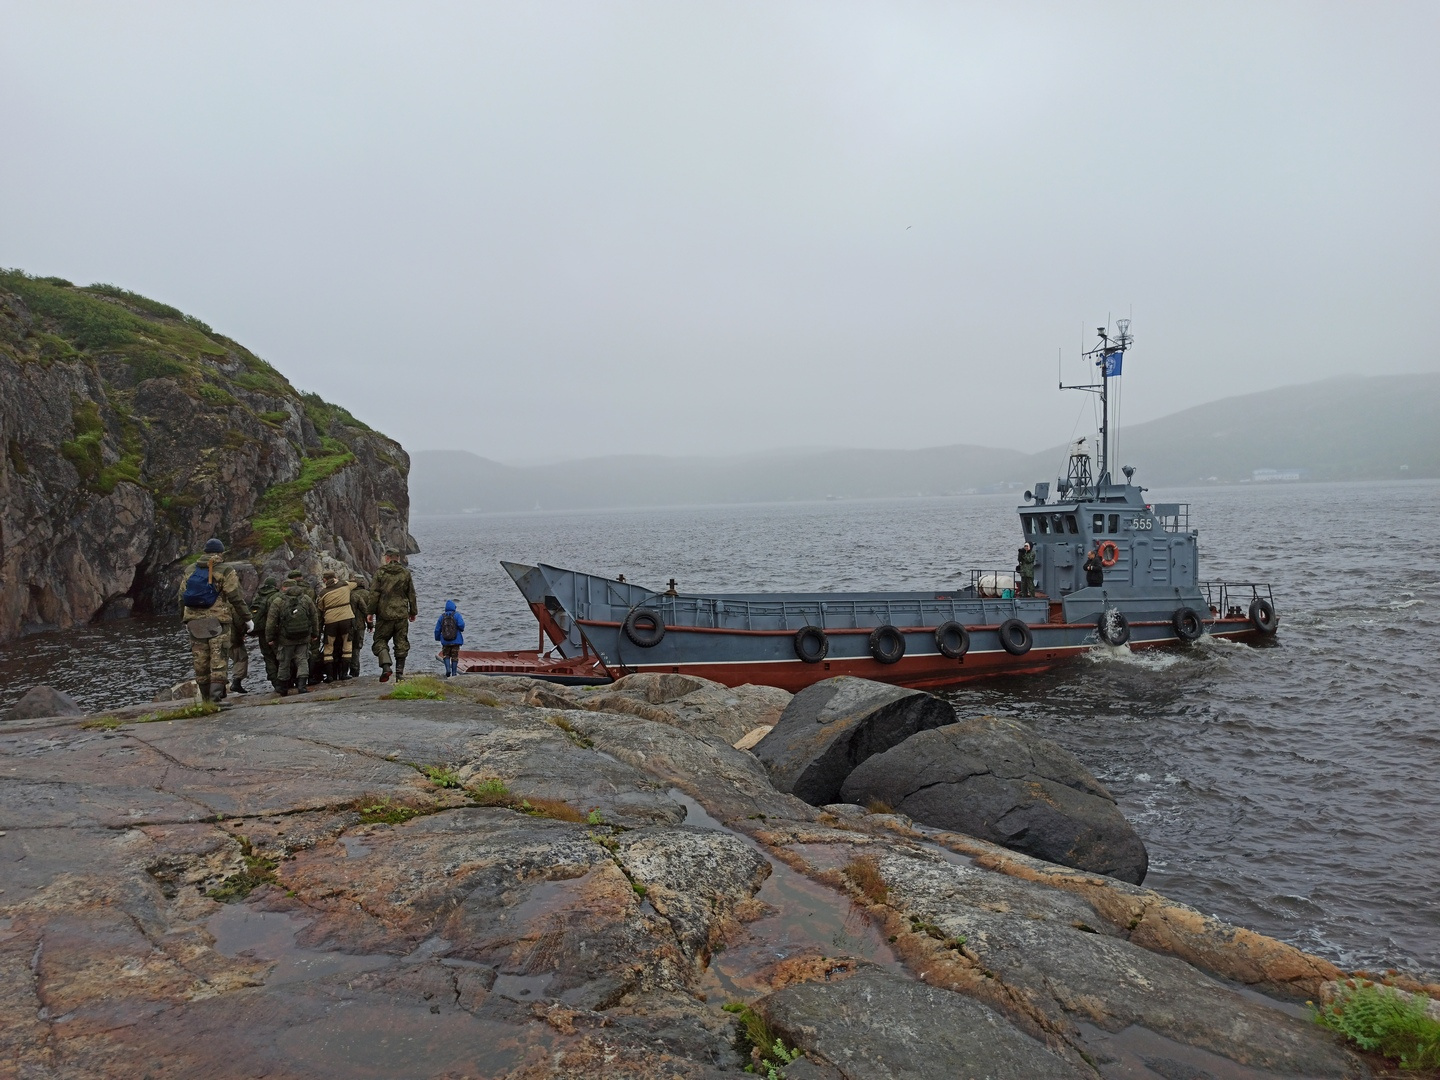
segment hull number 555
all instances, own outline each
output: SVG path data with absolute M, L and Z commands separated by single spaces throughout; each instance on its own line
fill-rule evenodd
M 1153 530 L 1153 519 L 1137 517 L 1130 520 L 1129 527 L 1132 531 L 1146 531 Z

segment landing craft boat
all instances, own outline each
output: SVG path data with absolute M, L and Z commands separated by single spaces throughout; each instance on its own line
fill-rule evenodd
M 1279 624 L 1268 583 L 1201 581 L 1197 530 L 1191 528 L 1188 503 L 1148 503 L 1127 465 L 1120 483 L 1110 475 L 1110 381 L 1121 376 L 1124 355 L 1134 341 L 1122 319 L 1114 336 L 1101 327 L 1099 344 L 1084 354 L 1097 367 L 1096 383 L 1060 387 L 1097 393 L 1102 407 L 1095 465 L 1082 439 L 1069 456 L 1067 475 L 1056 482 L 1053 499 L 1048 482 L 1037 483 L 1018 510 L 1023 537 L 1036 551 L 1035 596 L 1019 595 L 1017 576 L 1007 571 L 971 570 L 967 580 L 921 592 L 688 594 L 656 591 L 631 582 L 550 566 L 503 563 L 540 624 L 539 649 L 494 653 L 460 652 L 462 671 L 527 675 L 568 683 L 604 683 L 636 671 L 689 674 L 731 685 L 766 684 L 794 691 L 831 676 L 851 675 L 914 688 L 939 688 L 990 675 L 1039 673 L 1100 644 L 1136 649 L 1193 642 L 1203 635 L 1238 640 L 1271 637 Z M 1082 567 L 1092 549 L 1103 563 L 1103 585 L 1088 585 Z

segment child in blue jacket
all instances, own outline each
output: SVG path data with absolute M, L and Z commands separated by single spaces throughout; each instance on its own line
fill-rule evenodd
M 463 641 L 464 620 L 454 600 L 447 600 L 445 611 L 437 620 L 434 632 L 435 640 L 442 644 L 441 656 L 447 678 L 453 675 L 458 675 L 458 653 Z

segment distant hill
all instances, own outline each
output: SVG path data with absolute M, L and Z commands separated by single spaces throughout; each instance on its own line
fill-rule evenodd
M 415 452 L 410 477 L 412 511 L 421 514 L 567 509 L 957 494 L 1054 478 L 1066 458 L 1064 445 L 1034 453 L 963 445 L 916 450 L 849 450 L 782 451 L 727 457 L 611 456 L 536 466 L 513 467 L 460 450 Z M 1248 481 L 1258 469 L 1296 470 L 1307 480 L 1379 479 L 1440 477 L 1440 374 L 1344 378 L 1220 400 L 1120 431 L 1119 462 L 1137 465 L 1137 479 L 1149 486 Z

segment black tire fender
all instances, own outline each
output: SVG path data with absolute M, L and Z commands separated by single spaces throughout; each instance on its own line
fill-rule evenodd
M 793 641 L 794 650 L 797 657 L 806 663 L 819 663 L 828 655 L 829 645 L 828 635 L 819 627 L 808 625 L 796 632 Z
M 1033 645 L 1033 635 L 1028 625 L 1015 617 L 1001 623 L 997 629 L 1000 644 L 1011 655 L 1020 656 L 1029 652 Z
M 970 635 L 964 626 L 952 620 L 944 623 L 936 628 L 934 636 L 938 651 L 946 658 L 956 660 L 962 659 L 970 647 Z
M 1123 612 L 1116 608 L 1105 608 L 1097 619 L 1097 636 L 1105 643 L 1116 647 L 1125 645 L 1130 640 L 1130 626 Z
M 1192 642 L 1201 637 L 1204 631 L 1204 623 L 1200 614 L 1190 607 L 1182 607 L 1175 612 L 1172 621 L 1173 628 L 1180 639 L 1187 642 Z
M 887 624 L 875 628 L 869 635 L 868 644 L 870 653 L 877 662 L 884 664 L 892 664 L 899 661 L 905 655 L 906 645 L 904 635 L 895 627 Z
M 1252 602 L 1249 608 L 1249 619 L 1258 630 L 1267 635 L 1274 634 L 1278 626 L 1278 617 L 1270 601 L 1262 597 L 1256 597 Z
M 627 615 L 622 625 L 625 636 L 635 645 L 642 648 L 651 648 L 658 644 L 664 637 L 667 629 L 659 612 L 653 609 L 641 608 L 634 608 Z

